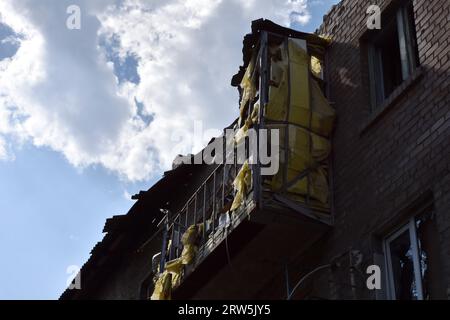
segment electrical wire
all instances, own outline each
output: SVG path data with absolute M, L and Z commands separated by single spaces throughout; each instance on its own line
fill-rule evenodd
M 228 242 L 228 227 L 225 227 L 225 233 L 226 231 L 225 238 L 225 244 L 227 257 L 229 266 L 232 268 L 233 268 L 231 261 L 229 249 Z
M 324 269 L 331 268 L 332 266 L 332 264 L 327 264 L 318 267 L 313 270 L 300 279 L 296 285 L 294 287 L 290 293 L 287 298 L 287 300 L 291 300 L 292 297 L 298 287 L 308 278 L 315 273 L 319 271 Z

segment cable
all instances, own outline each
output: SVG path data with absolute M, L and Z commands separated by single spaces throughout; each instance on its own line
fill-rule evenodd
M 345 251 L 331 259 L 331 263 L 320 266 L 311 271 L 298 281 L 298 282 L 294 287 L 290 294 L 288 295 L 287 300 L 291 299 L 296 289 L 309 277 L 315 273 L 319 271 L 324 269 L 331 268 L 340 267 L 341 265 L 338 261 L 340 258 L 349 253 L 347 252 L 349 251 Z
M 327 265 L 323 265 L 316 268 L 307 274 L 302 278 L 299 281 L 294 287 L 290 294 L 288 295 L 287 300 L 291 300 L 292 297 L 296 289 L 309 277 L 315 273 L 319 271 L 324 269 L 331 268 L 332 266 L 332 264 L 325 264 Z
M 225 230 L 226 234 L 225 235 L 225 242 L 226 252 L 228 261 L 228 265 L 229 264 L 231 268 L 233 268 L 232 265 L 230 255 L 228 244 L 228 228 L 226 225 Z

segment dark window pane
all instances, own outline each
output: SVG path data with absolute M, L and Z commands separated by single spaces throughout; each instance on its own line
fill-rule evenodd
M 423 296 L 425 300 L 434 299 L 446 299 L 446 286 L 442 283 L 443 275 L 440 259 L 439 234 L 431 215 L 426 215 L 416 220 L 417 235 L 419 244 L 419 254 L 421 270 L 423 292 Z
M 414 66 L 414 67 L 418 67 L 420 64 L 418 53 L 418 49 L 416 32 L 414 16 L 414 9 L 412 1 L 407 5 L 406 9 L 408 18 L 408 25 L 411 38 L 411 47 Z
M 398 237 L 389 243 L 393 282 L 395 290 L 395 298 L 399 300 L 417 300 L 417 294 L 415 286 L 414 271 L 413 261 L 409 230 L 407 230 Z
M 383 16 L 383 26 L 381 30 L 374 33 L 369 42 L 369 55 L 372 107 L 377 107 L 399 87 L 403 81 L 407 79 L 419 64 L 415 27 L 413 2 L 410 1 L 396 10 L 391 11 L 386 15 Z
M 387 98 L 395 89 L 398 86 L 402 83 L 402 68 L 401 63 L 399 42 L 396 21 L 393 19 L 386 27 L 381 38 L 375 45 L 381 54 L 381 59 L 383 76 L 384 92 L 384 98 Z

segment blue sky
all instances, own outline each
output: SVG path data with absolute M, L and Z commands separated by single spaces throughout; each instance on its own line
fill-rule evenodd
M 80 266 L 88 259 L 90 250 L 103 237 L 101 232 L 106 218 L 127 212 L 131 205 L 130 195 L 149 188 L 169 166 L 175 154 L 193 151 L 209 140 L 214 131 L 228 125 L 237 114 L 237 94 L 229 85 L 231 77 L 241 62 L 242 37 L 249 31 L 251 19 L 265 17 L 303 31 L 312 32 L 320 25 L 323 16 L 336 1 L 327 0 L 295 1 L 176 1 L 95 1 L 56 1 L 2 0 L 0 7 L 0 220 L 0 299 L 57 299 L 66 286 L 67 267 L 74 265 Z M 64 27 L 67 16 L 64 9 L 72 3 L 79 4 L 82 14 L 81 29 L 74 31 Z M 208 124 L 199 140 L 179 140 L 190 135 L 195 120 Z

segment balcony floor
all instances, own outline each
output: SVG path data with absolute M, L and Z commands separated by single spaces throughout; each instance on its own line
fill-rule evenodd
M 198 253 L 196 265 L 188 271 L 180 287 L 173 292 L 173 299 L 254 299 L 267 281 L 272 278 L 271 274 L 279 273 L 285 267 L 283 263 L 311 247 L 330 227 L 320 222 L 303 216 L 290 210 L 282 211 L 273 209 L 259 210 L 251 202 L 232 220 L 231 227 L 227 235 L 225 230 L 217 230 L 215 234 Z

